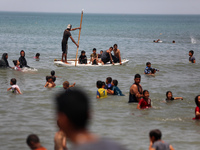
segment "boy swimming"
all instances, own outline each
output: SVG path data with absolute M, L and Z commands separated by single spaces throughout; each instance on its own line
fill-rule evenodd
M 124 96 L 124 94 L 122 94 L 121 90 L 117 87 L 118 83 L 118 81 L 117 80 L 113 80 L 111 84 L 112 85 L 112 89 L 111 90 L 109 89 L 108 88 L 107 92 L 112 95 Z
M 15 64 L 14 70 L 21 71 L 20 64 L 21 63 L 17 60 L 13 60 L 14 66 Z
M 189 56 L 190 56 L 189 58 L 189 62 L 194 63 L 196 62 L 195 59 L 194 55 L 193 57 L 194 51 L 192 50 L 189 51 Z
M 76 83 L 74 83 L 71 85 L 70 86 L 68 81 L 64 81 L 66 82 L 63 82 L 63 88 L 67 91 L 68 91 L 70 87 L 74 87 Z
M 137 109 L 144 109 L 152 107 L 151 104 L 151 99 L 149 97 L 149 91 L 148 90 L 144 90 L 143 93 L 143 97 L 139 102 L 137 106 Z
M 18 85 L 16 85 L 17 81 L 15 78 L 12 78 L 10 81 L 10 83 L 11 87 L 7 89 L 7 91 L 12 90 L 13 93 L 22 94 Z
M 149 132 L 149 136 L 150 140 L 149 150 L 174 150 L 174 147 L 173 149 L 172 145 L 169 144 L 164 142 L 165 141 L 161 140 L 162 134 L 160 130 L 158 129 L 154 129 L 156 130 L 152 130 Z
M 56 80 L 55 71 L 53 69 L 51 72 L 51 76 L 53 80 L 54 83 Z
M 97 89 L 98 87 L 96 98 L 106 98 L 107 96 L 107 90 L 103 88 L 102 87 L 102 81 L 97 81 L 96 83 Z
M 56 86 L 57 85 L 53 82 L 53 78 L 50 76 L 46 76 L 46 79 L 47 81 L 44 87 L 52 88 Z
M 159 70 L 155 68 L 153 68 L 151 67 L 151 63 L 149 62 L 148 62 L 146 63 L 146 67 L 144 71 L 144 74 L 155 74 L 157 70 L 158 72 Z

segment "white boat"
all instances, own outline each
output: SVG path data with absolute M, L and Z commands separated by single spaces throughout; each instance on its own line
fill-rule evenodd
M 68 60 L 66 61 L 70 64 L 67 64 L 63 62 L 60 60 L 55 59 L 54 62 L 55 65 L 59 67 L 70 67 L 75 66 L 75 60 Z M 92 65 L 92 63 L 84 64 L 79 64 L 77 59 L 77 63 L 76 66 L 81 67 L 79 66 L 83 67 L 81 66 L 88 67 L 86 66 L 90 67 L 94 67 L 105 66 L 114 66 L 109 62 L 103 65 L 100 63 L 97 64 L 99 65 Z M 124 59 L 121 60 L 122 64 L 123 65 L 127 64 L 129 61 L 130 60 Z M 120 63 L 114 63 L 115 67 L 116 66 L 120 65 Z M 91 60 L 89 59 L 86 61 L 88 62 Z

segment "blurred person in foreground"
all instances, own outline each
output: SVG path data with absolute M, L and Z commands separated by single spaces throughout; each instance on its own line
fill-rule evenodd
M 74 150 L 126 150 L 122 146 L 117 143 L 112 141 L 112 140 L 105 138 L 101 138 L 96 135 L 92 133 L 87 129 L 89 120 L 90 118 L 90 102 L 88 96 L 82 91 L 80 89 L 74 88 L 74 89 L 67 92 L 63 92 L 57 95 L 56 100 L 55 98 L 57 114 L 57 119 L 60 129 L 61 130 L 65 133 L 67 138 L 71 141 L 73 145 L 71 149 Z M 58 142 L 54 144 L 58 144 L 63 142 Z

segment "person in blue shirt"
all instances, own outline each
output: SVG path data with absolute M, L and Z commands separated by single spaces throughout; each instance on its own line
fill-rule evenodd
M 108 93 L 112 94 L 113 95 L 124 96 L 124 94 L 122 94 L 121 90 L 117 87 L 118 83 L 118 81 L 117 80 L 113 80 L 111 84 L 112 85 L 112 89 L 110 89 L 112 90 L 108 89 Z
M 153 68 L 151 67 L 151 63 L 149 62 L 148 62 L 146 63 L 146 67 L 144 71 L 144 74 L 155 74 L 157 70 L 158 72 L 159 70 L 155 68 Z
M 107 77 L 106 80 L 106 89 L 112 89 L 112 84 L 111 86 L 112 78 L 111 77 Z

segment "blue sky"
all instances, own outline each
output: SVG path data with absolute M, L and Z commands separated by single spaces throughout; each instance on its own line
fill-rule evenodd
M 79 13 L 83 8 L 85 13 L 97 13 L 132 14 L 200 14 L 200 0 L 0 0 L 0 11 L 11 11 L 34 12 L 54 12 L 75 13 Z

